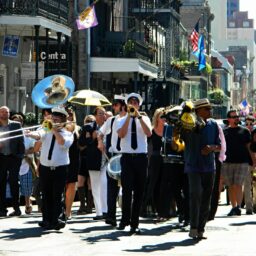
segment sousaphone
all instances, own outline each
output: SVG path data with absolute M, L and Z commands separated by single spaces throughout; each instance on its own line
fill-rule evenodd
M 73 95 L 75 87 L 73 80 L 69 77 L 65 75 L 59 74 L 56 75 L 48 76 L 35 85 L 35 86 L 32 92 L 32 100 L 34 104 L 40 108 L 50 108 L 64 104 L 69 98 Z

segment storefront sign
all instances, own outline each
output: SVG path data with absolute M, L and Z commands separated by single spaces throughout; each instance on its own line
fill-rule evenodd
M 2 53 L 3 56 L 12 57 L 17 57 L 18 53 L 19 45 L 19 36 L 11 35 L 6 35 L 4 38 Z

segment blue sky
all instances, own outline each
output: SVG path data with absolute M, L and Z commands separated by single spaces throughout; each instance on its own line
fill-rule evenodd
M 240 0 L 240 10 L 243 11 L 248 11 L 249 15 L 248 14 L 249 18 L 254 19 L 254 28 L 256 28 L 256 0 Z

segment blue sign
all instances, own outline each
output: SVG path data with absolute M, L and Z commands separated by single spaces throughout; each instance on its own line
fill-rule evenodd
M 16 57 L 18 53 L 19 43 L 19 36 L 11 35 L 6 35 L 4 38 L 3 48 L 2 53 L 3 56 L 14 57 Z

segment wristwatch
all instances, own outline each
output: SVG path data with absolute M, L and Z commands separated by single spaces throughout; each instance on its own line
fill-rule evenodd
M 142 118 L 142 115 L 141 115 L 137 117 L 139 120 Z

